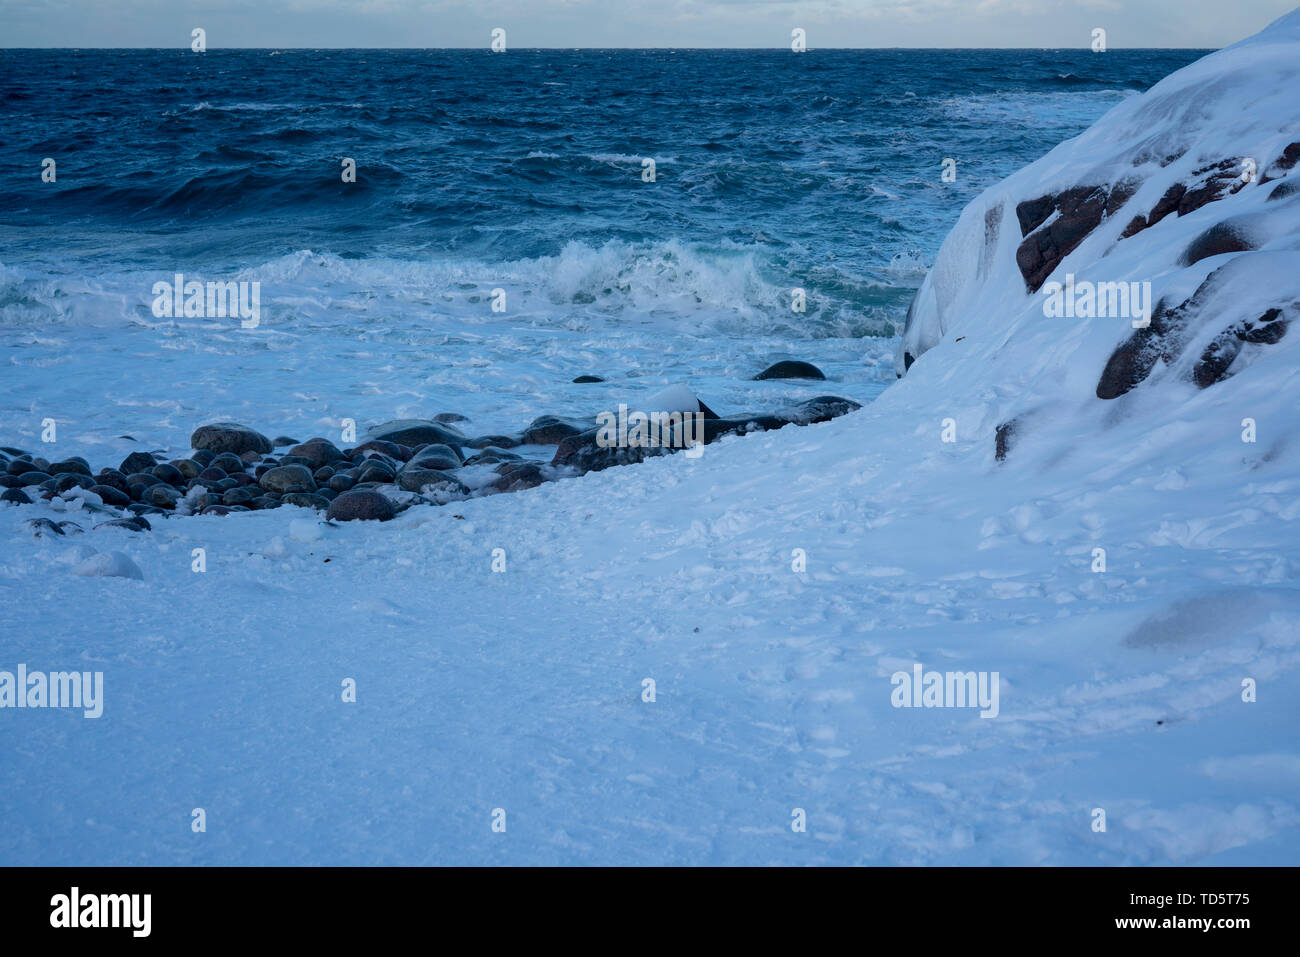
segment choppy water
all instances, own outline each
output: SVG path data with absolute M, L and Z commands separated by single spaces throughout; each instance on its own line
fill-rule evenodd
M 196 420 L 227 414 L 273 432 L 322 432 L 344 416 L 367 421 L 456 409 L 485 431 L 514 430 L 538 412 L 593 412 L 654 384 L 685 380 L 721 411 L 760 408 L 826 390 L 868 400 L 893 378 L 889 340 L 946 231 L 972 196 L 1205 51 L 647 51 L 209 51 L 0 51 L 0 343 L 2 439 L 30 439 L 48 414 L 89 447 L 123 432 L 181 445 Z M 188 279 L 260 281 L 262 326 L 245 331 L 229 320 L 155 318 L 151 287 L 179 271 Z M 821 385 L 747 381 L 761 367 L 784 356 L 813 360 L 835 381 Z M 807 289 L 807 312 L 790 310 L 791 288 Z M 356 159 L 357 182 L 341 182 L 341 158 Z M 56 159 L 57 182 L 41 182 L 42 158 Z M 597 387 L 569 384 L 582 372 L 611 380 Z M 489 292 L 506 289 L 506 312 L 492 313 Z M 944 158 L 957 160 L 957 182 L 941 182 Z M 655 159 L 656 182 L 643 182 L 643 158 Z

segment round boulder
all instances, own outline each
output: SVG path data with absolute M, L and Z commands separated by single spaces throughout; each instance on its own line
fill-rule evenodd
M 331 502 L 326 516 L 328 520 L 337 521 L 373 520 L 386 521 L 394 518 L 395 510 L 391 501 L 382 494 L 369 490 L 352 490 L 341 494 Z
M 217 453 L 231 453 L 237 456 L 249 451 L 268 455 L 273 449 L 270 440 L 260 433 L 246 426 L 226 421 L 204 425 L 195 430 L 191 437 L 191 447 L 197 450 L 207 450 Z

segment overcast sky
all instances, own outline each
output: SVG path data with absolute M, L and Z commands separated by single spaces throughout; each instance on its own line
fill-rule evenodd
M 193 27 L 206 29 L 208 47 L 487 47 L 493 27 L 505 28 L 509 47 L 785 47 L 795 26 L 806 30 L 808 47 L 1088 47 L 1093 27 L 1105 28 L 1109 47 L 1222 47 L 1252 34 L 1297 4 L 1292 0 L 875 0 L 472 0 L 0 0 L 0 45 L 11 47 L 188 47 Z

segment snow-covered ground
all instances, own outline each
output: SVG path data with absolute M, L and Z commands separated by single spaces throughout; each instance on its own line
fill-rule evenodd
M 1300 195 L 1269 199 L 1278 183 L 1257 183 L 1118 242 L 1127 221 L 1160 197 L 1170 179 L 1226 157 L 1258 157 L 1260 173 L 1295 137 L 1300 15 L 1293 13 L 1253 40 L 1210 57 L 1118 107 L 1092 131 L 977 199 L 940 255 L 909 334 L 927 346 L 904 377 L 863 410 L 825 424 L 720 440 L 697 459 L 674 455 L 505 495 L 407 511 L 391 522 L 324 526 L 305 509 L 157 520 L 150 534 L 103 528 L 77 537 L 33 539 L 22 523 L 49 507 L 0 508 L 0 668 L 103 670 L 104 716 L 36 709 L 0 713 L 5 785 L 0 790 L 0 863 L 1296 864 L 1300 859 L 1300 332 L 1245 349 L 1228 378 L 1199 390 L 1187 366 L 1224 322 L 1274 306 L 1294 322 L 1300 291 Z M 1117 400 L 1095 395 L 1108 355 L 1133 332 L 1127 318 L 1049 319 L 1016 270 L 1016 203 L 1114 174 L 1124 158 L 1145 184 L 1060 264 L 1083 279 L 1148 281 L 1180 303 L 1235 254 L 1244 263 L 1223 280 L 1230 303 L 1188 325 L 1191 346 Z M 997 717 L 969 708 L 895 708 L 891 675 L 925 670 L 999 673 Z M 1250 217 L 1257 250 L 1179 264 L 1187 243 L 1228 216 Z M 72 574 L 91 548 L 128 554 L 144 580 Z M 1134 166 L 1130 154 L 1171 144 L 1186 151 L 1174 164 Z M 995 428 L 1016 420 L 1006 461 L 995 460 Z M 985 212 L 1001 203 L 1003 229 L 988 243 Z M 193 809 L 206 811 L 206 832 L 191 830 Z M 193 549 L 205 549 L 206 572 L 192 571 Z M 344 680 L 356 680 L 356 703 L 341 700 Z M 806 811 L 807 831 L 791 829 L 794 809 Z

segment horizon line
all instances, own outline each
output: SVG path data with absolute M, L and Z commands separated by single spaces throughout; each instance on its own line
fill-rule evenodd
M 273 52 L 296 51 L 318 52 L 323 51 L 481 51 L 498 55 L 486 45 L 433 47 L 413 46 L 237 46 L 209 47 L 204 53 L 230 51 L 268 51 Z M 703 47 L 671 46 L 634 47 L 630 46 L 534 46 L 530 47 L 512 47 L 502 52 L 570 51 L 712 52 L 722 51 L 747 52 L 753 51 L 792 52 L 788 46 Z M 801 51 L 801 55 L 811 52 L 826 51 L 855 52 L 880 50 L 893 51 L 1067 51 L 1092 52 L 1088 46 L 1073 47 L 1051 46 L 986 46 L 972 47 L 950 46 L 897 46 L 861 47 L 819 46 Z M 168 51 L 193 53 L 187 46 L 9 46 L 0 44 L 0 51 Z M 1217 51 L 1225 47 L 1139 46 L 1109 46 L 1105 52 L 1158 50 L 1167 51 Z

